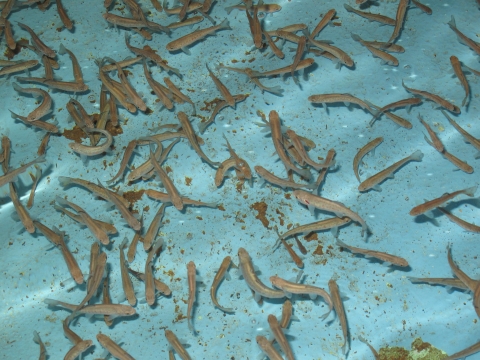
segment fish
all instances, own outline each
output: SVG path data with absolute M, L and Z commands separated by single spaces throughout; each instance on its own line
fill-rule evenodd
M 271 49 L 273 54 L 278 57 L 278 58 L 283 59 L 285 56 L 281 49 L 278 47 L 277 47 L 275 43 L 272 39 L 268 32 L 264 31 L 262 32 L 265 37 L 266 40 Z
M 431 101 L 432 101 L 451 112 L 458 114 L 460 113 L 460 109 L 455 105 L 451 103 L 437 95 L 424 91 L 410 88 L 406 87 L 402 79 L 402 85 L 407 91 Z
M 321 231 L 329 229 L 332 229 L 332 233 L 336 236 L 338 235 L 338 227 L 342 226 L 351 222 L 351 219 L 347 217 L 339 218 L 338 216 L 333 218 L 326 219 L 298 226 L 291 229 L 283 234 L 279 235 L 276 243 L 274 246 L 274 250 L 278 245 L 280 240 L 288 238 L 288 237 L 303 233 L 303 234 L 307 234 L 312 232 Z
M 161 293 L 167 296 L 171 295 L 171 291 L 169 287 L 166 284 L 155 278 L 154 279 L 154 285 L 156 290 Z M 145 281 L 145 274 L 135 271 L 129 268 L 128 267 L 128 271 L 134 276 L 138 279 L 142 281 Z
M 125 41 L 127 48 L 138 56 L 142 56 L 153 61 L 157 65 L 164 69 L 164 70 L 174 72 L 177 76 L 181 77 L 179 70 L 168 65 L 167 61 L 166 61 L 156 53 L 157 52 L 148 46 L 144 46 L 143 49 L 137 48 L 130 45 L 129 41 L 129 37 L 126 32 L 125 37 Z
M 369 46 L 366 42 L 361 39 L 359 35 L 355 34 L 351 34 L 352 39 L 358 42 L 359 42 L 369 50 L 374 56 L 379 58 L 386 64 L 392 66 L 398 66 L 399 62 L 397 58 L 392 55 L 391 55 L 386 52 L 375 47 Z
M 108 200 L 110 195 L 118 199 L 116 200 L 120 202 L 126 207 L 129 207 L 129 203 L 125 198 L 118 194 L 103 187 L 83 179 L 61 176 L 57 178 L 59 182 L 62 187 L 67 187 L 71 185 L 77 185 L 83 187 L 92 192 L 97 196 L 102 198 Z
M 29 82 L 38 83 L 42 85 L 46 85 L 48 87 L 52 89 L 59 90 L 66 92 L 81 93 L 85 92 L 89 90 L 89 88 L 86 84 L 73 81 L 61 81 L 53 79 L 33 77 L 16 77 L 15 80 L 23 82 Z
M 369 189 L 373 189 L 377 191 L 381 191 L 379 184 L 388 178 L 393 178 L 396 171 L 401 167 L 407 163 L 411 161 L 422 161 L 424 154 L 419 150 L 417 150 L 409 156 L 402 159 L 398 161 L 381 171 L 376 174 L 371 176 L 362 182 L 361 182 L 357 189 L 361 192 L 369 191 Z
M 466 45 L 476 52 L 478 56 L 479 54 L 480 56 L 480 44 L 469 38 L 457 29 L 455 19 L 453 15 L 452 14 L 451 19 L 448 23 L 447 23 L 452 30 L 456 33 L 458 37 L 460 42 Z
M 265 77 L 281 75 L 283 74 L 290 73 L 292 68 L 293 64 L 280 68 L 264 72 L 253 71 L 249 71 L 247 74 L 250 78 Z M 298 70 L 304 69 L 314 64 L 315 62 L 313 58 L 308 58 L 306 59 L 302 59 L 299 63 L 296 68 Z
M 321 49 L 322 50 L 326 51 L 333 55 L 334 55 L 337 60 L 337 66 L 338 68 L 342 64 L 348 67 L 352 67 L 354 66 L 354 62 L 352 58 L 344 51 L 326 42 L 319 41 L 312 39 L 314 38 L 309 37 L 308 39 L 309 43 Z
M 169 195 L 166 193 L 161 192 L 151 189 L 146 189 L 145 191 L 145 195 L 148 195 L 147 196 L 165 203 L 170 203 L 171 201 Z M 190 199 L 186 197 L 182 197 L 182 201 L 184 205 L 198 206 L 202 206 L 215 208 L 219 204 L 215 203 L 208 203 Z
M 62 4 L 61 0 L 56 0 L 56 4 L 58 13 L 61 20 L 64 25 L 68 30 L 72 30 L 73 28 L 73 24 L 69 17 L 68 16 Z
M 9 195 L 11 199 L 15 209 L 17 215 L 26 230 L 31 234 L 35 232 L 35 227 L 32 218 L 27 210 L 19 200 L 17 192 L 13 183 L 9 183 Z
M 52 59 L 56 57 L 56 55 L 55 51 L 47 46 L 35 33 L 31 28 L 24 24 L 19 22 L 17 22 L 18 26 L 25 30 L 30 34 L 33 46 L 39 51 L 43 54 Z
M 235 312 L 233 308 L 226 308 L 219 305 L 218 301 L 216 296 L 217 290 L 221 282 L 224 278 L 228 280 L 230 277 L 228 273 L 228 270 L 231 264 L 231 256 L 226 256 L 223 260 L 215 276 L 210 289 L 210 294 L 213 305 L 222 311 L 228 313 L 233 313 Z
M 271 110 L 269 114 L 269 124 L 271 131 L 272 140 L 276 151 L 287 171 L 292 170 L 293 171 L 308 181 L 312 179 L 311 172 L 307 169 L 298 169 L 295 165 L 286 154 L 282 144 L 283 135 L 282 135 L 280 118 L 278 114 L 275 110 Z
M 310 158 L 305 150 L 304 141 L 305 139 L 297 134 L 293 130 L 289 129 L 285 133 L 291 141 L 294 147 L 303 160 L 304 161 L 318 171 L 321 169 L 334 165 L 333 163 L 316 163 Z M 312 144 L 314 148 L 314 143 Z
M 253 5 L 254 10 L 257 6 L 258 12 L 263 13 L 272 13 L 280 11 L 282 8 L 280 5 L 276 4 L 270 4 L 262 3 L 264 4 Z M 235 9 L 237 10 L 244 11 L 246 10 L 246 7 L 243 2 L 240 3 L 236 5 L 225 7 L 225 9 L 228 15 L 231 11 Z
M 76 82 L 80 84 L 84 84 L 83 73 L 82 75 L 81 67 L 76 57 L 73 53 L 73 52 L 67 49 L 62 45 L 64 44 L 60 44 L 59 50 L 59 54 L 62 55 L 66 53 L 68 54 L 71 60 L 73 69 L 73 73 L 75 81 Z
M 92 305 L 87 305 L 77 311 L 78 314 L 108 315 L 113 316 L 131 316 L 136 315 L 136 310 L 132 306 L 119 304 L 94 304 Z M 72 311 L 76 309 L 77 305 L 68 303 L 53 299 L 46 298 L 43 302 L 49 306 L 58 307 L 62 307 Z
M 419 98 L 407 98 L 409 99 L 405 99 L 394 102 L 384 106 L 377 111 L 375 112 L 374 117 L 370 120 L 369 125 L 372 126 L 375 120 L 382 114 L 388 110 L 397 109 L 395 108 L 403 107 L 407 107 L 407 112 L 409 112 L 411 107 L 411 106 L 421 104 L 422 100 Z
M 478 139 L 474 137 L 457 124 L 451 117 L 449 117 L 447 113 L 442 110 L 442 112 L 452 126 L 454 126 L 457 131 L 464 137 L 465 141 L 469 143 L 476 148 L 479 152 L 475 155 L 475 159 L 476 159 L 480 158 L 480 139 Z
M 472 166 L 469 165 L 469 164 L 450 153 L 445 149 L 442 153 L 442 155 L 459 169 L 469 174 L 473 173 L 474 170 Z
M 196 115 L 196 110 L 195 105 L 191 99 L 180 91 L 175 85 L 168 77 L 164 77 L 164 81 L 167 86 L 172 93 L 177 96 L 184 101 L 189 103 L 193 106 L 193 111 L 192 115 Z
M 312 189 L 316 188 L 316 183 L 303 184 L 297 183 L 284 179 L 278 177 L 261 166 L 256 165 L 254 168 L 259 177 L 261 177 L 263 180 L 273 184 L 279 186 L 284 189 L 286 188 L 297 189 L 304 188 L 308 189 Z
M 127 28 L 139 28 L 146 27 L 151 30 L 158 32 L 162 31 L 168 34 L 171 32 L 169 28 L 157 23 L 146 20 L 145 21 L 136 19 L 123 17 L 109 13 L 103 13 L 102 16 L 107 22 L 116 26 L 119 26 Z
M 119 169 L 116 174 L 113 178 L 107 181 L 107 184 L 111 184 L 115 183 L 118 178 L 123 178 L 123 174 L 134 151 L 138 143 L 136 139 L 135 139 L 133 140 L 132 140 L 128 143 L 121 161 Z
M 97 61 L 99 68 L 99 78 L 104 86 L 109 91 L 111 96 L 110 98 L 114 97 L 121 105 L 131 113 L 135 113 L 136 109 L 135 105 L 131 103 L 127 96 L 123 93 L 123 89 L 121 89 L 115 86 L 113 81 L 105 72 L 101 70 L 105 61 L 104 59 Z
M 108 191 L 104 193 L 107 197 L 106 200 L 114 204 L 119 211 L 121 215 L 132 229 L 136 231 L 141 230 L 142 225 L 138 219 L 129 211 L 128 206 L 125 206 L 124 202 L 119 200 L 118 196 L 113 195 L 112 196 L 113 192 Z M 98 185 L 105 189 L 98 179 Z M 126 199 L 121 198 L 124 200 Z
M 143 237 L 143 246 L 145 251 L 148 251 L 151 247 L 157 235 L 159 230 L 162 225 L 162 221 L 165 211 L 166 205 L 165 203 L 160 206 L 155 215 L 147 231 Z
M 419 114 L 418 118 L 421 123 L 426 129 L 432 141 L 433 146 L 437 151 L 441 153 L 444 151 L 444 147 L 441 141 L 436 134 L 431 128 L 428 123 L 427 124 Z
M 73 311 L 73 315 L 79 310 L 96 294 L 97 290 L 100 285 L 103 278 L 104 273 L 106 265 L 107 258 L 107 254 L 105 252 L 101 252 L 97 258 L 96 264 L 94 272 L 90 274 L 89 279 L 89 283 L 91 280 L 91 286 L 84 298 L 77 307 Z
M 346 93 L 332 93 L 328 94 L 320 94 L 312 95 L 308 97 L 308 101 L 314 103 L 321 103 L 326 111 L 327 105 L 325 104 L 332 103 L 336 103 L 340 102 L 345 104 L 347 107 L 351 103 L 355 104 L 359 106 L 363 109 L 373 113 L 373 111 L 367 103 L 356 97 L 350 94 Z
M 217 31 L 225 29 L 231 29 L 228 19 L 224 19 L 221 24 L 217 25 L 204 29 L 197 30 L 193 32 L 179 38 L 171 42 L 166 45 L 166 49 L 171 52 L 172 51 L 181 50 L 189 55 L 190 53 L 187 47 L 188 46 L 200 40 L 209 35 L 213 34 Z
M 125 237 L 119 247 L 120 255 L 120 266 L 122 283 L 122 287 L 124 291 L 126 299 L 131 306 L 135 305 L 137 301 L 133 284 L 128 274 L 128 270 L 124 253 L 124 249 L 127 245 L 127 238 Z
M 11 23 L 6 19 L 4 21 L 4 28 L 3 26 L 5 38 L 8 48 L 14 51 L 17 45 L 14 39 L 11 27 Z
M 432 9 L 429 7 L 415 0 L 411 0 L 414 6 L 418 8 L 425 13 L 429 15 L 433 14 L 432 13 Z
M 239 266 L 241 273 L 245 280 L 247 284 L 254 293 L 255 301 L 259 302 L 262 296 L 267 298 L 274 299 L 280 299 L 286 297 L 285 293 L 283 291 L 270 288 L 265 285 L 257 276 L 250 256 L 247 251 L 243 248 L 239 248 L 238 252 L 239 260 Z
M 282 329 L 279 324 L 278 320 L 275 315 L 270 314 L 269 316 L 268 314 L 268 322 L 271 330 L 275 338 L 275 339 L 280 346 L 282 350 L 285 354 L 287 359 L 290 360 L 294 360 L 294 357 L 293 352 L 289 343 Z
M 358 336 L 358 340 L 362 342 L 367 345 L 370 349 L 375 359 L 376 360 L 380 360 L 380 356 L 373 346 L 364 338 L 360 335 Z
M 77 284 L 83 284 L 84 278 L 81 270 L 77 262 L 68 248 L 64 240 L 64 234 L 54 227 L 53 230 L 38 221 L 34 220 L 33 222 L 36 229 L 40 231 L 44 236 L 56 246 L 60 248 L 65 261 L 71 275 Z
M 39 344 L 40 350 L 39 360 L 46 360 L 47 358 L 47 353 L 46 348 L 39 335 L 37 331 L 33 331 L 34 336 L 33 339 L 35 343 Z
M 181 211 L 183 208 L 183 203 L 180 195 L 178 191 L 173 182 L 165 171 L 160 165 L 155 158 L 155 155 L 150 148 L 150 158 L 155 170 L 164 186 L 166 190 L 170 197 L 170 200 L 177 210 Z
M 99 333 L 96 337 L 100 344 L 114 357 L 121 360 L 134 360 L 134 357 L 133 357 L 127 352 L 123 349 L 115 342 L 110 338 L 107 335 Z
M 219 90 L 223 97 L 230 107 L 235 108 L 235 104 L 236 104 L 235 100 L 228 89 L 213 73 L 210 69 L 207 63 L 206 66 L 210 76 L 214 82 L 218 90 Z
M 196 332 L 193 326 L 192 321 L 192 316 L 193 306 L 196 301 L 196 266 L 194 262 L 190 261 L 187 265 L 187 275 L 189 292 L 187 306 L 187 318 L 189 330 L 195 334 Z
M 389 17 L 383 15 L 360 11 L 353 8 L 349 5 L 344 3 L 344 7 L 348 12 L 352 12 L 371 21 L 374 21 L 379 22 L 385 25 L 395 26 L 396 22 L 396 20 Z
M 268 357 L 271 360 L 283 360 L 283 358 L 281 355 L 267 338 L 263 336 L 259 335 L 257 336 L 256 337 L 256 341 L 258 345 L 262 350 Z
M 41 155 L 35 159 L 17 168 L 8 170 L 4 175 L 0 176 L 0 187 L 1 187 L 9 183 L 16 181 L 17 177 L 21 174 L 25 172 L 28 168 L 35 164 L 42 163 L 46 161 L 45 155 Z M 6 163 L 4 162 L 2 165 Z
M 104 58 L 111 62 L 116 64 L 117 68 L 117 75 L 121 83 L 123 91 L 132 104 L 134 104 L 140 111 L 144 112 L 148 109 L 145 103 L 127 79 L 126 75 L 122 68 L 111 58 Z
M 291 282 L 283 279 L 277 276 L 271 276 L 270 280 L 273 286 L 284 291 L 287 297 L 291 298 L 292 294 L 302 294 L 309 295 L 312 300 L 313 300 L 318 296 L 322 297 L 324 301 L 329 307 L 329 311 L 325 314 L 321 316 L 321 320 L 325 320 L 333 309 L 333 301 L 328 292 L 321 288 L 312 285 L 302 284 L 295 282 Z
M 153 247 L 151 247 L 148 253 L 147 258 L 145 265 L 144 283 L 145 285 L 145 295 L 147 304 L 151 306 L 155 303 L 156 297 L 155 288 L 155 284 L 153 272 L 153 263 L 157 254 L 160 250 L 164 243 L 163 238 L 160 238 Z
M 313 39 L 320 33 L 335 16 L 336 14 L 336 10 L 334 9 L 330 9 L 324 16 L 316 26 L 312 32 L 311 31 L 310 37 Z
M 462 102 L 462 106 L 464 106 L 468 107 L 470 94 L 470 89 L 465 75 L 462 70 L 460 61 L 459 60 L 456 56 L 452 55 L 450 58 L 450 61 L 455 74 L 459 80 L 463 87 L 465 92 L 465 96 Z
M 455 191 L 451 193 L 446 193 L 440 197 L 429 201 L 424 202 L 424 203 L 414 207 L 409 213 L 412 216 L 417 216 L 425 213 L 426 212 L 441 206 L 444 203 L 451 200 L 457 196 L 462 194 L 466 195 L 470 197 L 474 197 L 478 186 L 474 186 L 461 190 Z
M 113 143 L 113 137 L 109 131 L 95 128 L 85 128 L 84 131 L 90 134 L 101 134 L 105 137 L 105 141 L 100 145 L 90 146 L 75 142 L 68 143 L 68 147 L 81 156 L 82 160 L 86 160 L 87 156 L 94 156 L 102 154 L 105 152 L 108 152 Z
M 480 226 L 467 222 L 452 214 L 446 209 L 442 207 L 438 207 L 437 209 L 447 216 L 450 220 L 467 231 L 476 233 L 480 233 Z
M 342 240 L 336 239 L 337 245 L 338 245 L 349 250 L 353 253 L 358 253 L 363 255 L 367 258 L 373 257 L 387 263 L 402 267 L 409 267 L 408 261 L 403 258 L 383 252 L 372 250 L 359 248 L 348 245 L 341 241 Z
M 42 98 L 41 104 L 34 110 L 27 115 L 27 121 L 36 121 L 40 119 L 48 114 L 52 112 L 52 99 L 50 95 L 45 91 L 41 89 L 35 88 L 23 88 L 14 82 L 12 85 L 14 89 L 18 92 L 25 93 L 29 94 L 37 98 Z
M 109 282 L 108 277 L 105 277 L 103 281 L 102 298 L 102 303 L 103 305 L 107 305 L 112 304 L 109 292 Z M 104 320 L 105 324 L 109 327 L 113 325 L 113 321 L 114 319 L 108 315 L 104 315 Z
M 194 149 L 197 154 L 205 161 L 213 167 L 217 167 L 221 164 L 217 162 L 214 162 L 207 157 L 201 149 L 196 139 L 195 134 L 187 115 L 183 112 L 178 112 L 177 115 L 178 118 L 183 130 L 185 133 L 191 145 Z
M 298 86 L 298 81 L 296 77 L 294 77 L 294 73 L 298 65 L 299 64 L 304 52 L 307 40 L 306 36 L 301 36 L 297 46 L 296 54 L 295 54 L 293 63 L 291 67 L 291 76 L 294 80 L 294 81 Z
M 297 267 L 302 268 L 304 267 L 304 264 L 302 260 L 296 253 L 291 246 L 288 245 L 284 239 L 281 239 L 281 241 L 287 251 L 295 264 L 296 264 Z
M 329 280 L 328 284 L 334 308 L 341 325 L 344 339 L 344 343 L 342 347 L 343 354 L 348 354 L 349 350 L 349 334 L 347 321 L 344 307 L 340 296 L 340 292 L 336 282 L 333 278 Z
M 209 119 L 205 122 L 199 123 L 198 128 L 199 132 L 203 134 L 208 126 L 213 123 L 217 114 L 224 108 L 230 105 L 225 101 L 221 101 L 219 102 L 218 102 L 211 115 Z M 233 97 L 236 103 L 245 100 L 248 96 L 249 95 L 239 94 L 237 95 L 233 95 Z
M 191 360 L 191 358 L 184 346 L 182 345 L 180 341 L 177 337 L 171 330 L 165 329 L 165 336 L 168 342 L 182 360 Z
M 204 17 L 200 15 L 196 16 L 194 16 L 190 18 L 188 18 L 184 20 L 179 22 L 175 22 L 168 25 L 166 26 L 170 29 L 176 29 L 185 26 L 190 26 L 198 23 L 203 21 L 204 19 Z
M 374 149 L 383 142 L 384 138 L 383 137 L 379 137 L 374 139 L 362 147 L 357 153 L 354 158 L 353 165 L 353 169 L 356 177 L 359 182 L 361 182 L 358 169 L 359 165 L 362 160 L 363 157 L 369 152 Z
M 163 3 L 163 9 L 167 15 L 179 15 L 179 14 L 183 7 L 179 6 L 174 8 L 168 8 L 168 0 L 164 0 Z M 195 2 L 190 2 L 187 9 L 187 13 L 192 12 L 201 8 L 203 5 L 202 3 L 193 1 Z
M 393 43 L 398 37 L 403 26 L 404 21 L 406 12 L 409 2 L 409 0 L 400 0 L 397 8 L 394 31 L 388 41 L 389 43 Z
M 370 229 L 368 227 L 366 223 L 359 215 L 348 208 L 342 203 L 318 196 L 312 194 L 302 190 L 295 190 L 292 195 L 301 203 L 308 206 L 310 210 L 311 209 L 316 208 L 327 211 L 335 213 L 336 216 L 340 218 L 347 217 L 358 223 L 362 225 L 362 231 L 361 233 L 362 237 L 366 234 L 370 233 Z
M 446 360 L 450 360 L 463 359 L 468 356 L 476 353 L 480 351 L 480 341 L 464 349 L 445 358 L 443 359 Z
M 12 65 L 3 67 L 0 71 L 0 76 L 7 75 L 17 72 L 27 71 L 32 68 L 38 65 L 38 60 L 26 60 L 28 61 L 23 61 Z

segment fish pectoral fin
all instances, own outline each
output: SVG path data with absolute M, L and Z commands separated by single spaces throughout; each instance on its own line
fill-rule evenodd
M 330 229 L 330 230 L 332 234 L 335 238 L 338 238 L 339 230 L 338 232 L 338 227 L 334 227 Z
M 262 296 L 256 292 L 254 292 L 254 298 L 257 303 L 259 303 L 261 300 Z
M 382 191 L 381 187 L 378 185 L 376 185 L 371 188 L 374 190 L 380 192 Z
M 287 291 L 284 291 L 286 297 L 289 299 L 292 297 L 292 293 Z
M 309 294 L 308 294 L 311 300 L 315 300 L 317 298 L 317 294 L 311 293 Z
M 191 54 L 190 50 L 186 47 L 182 47 L 181 50 L 187 55 L 191 55 Z

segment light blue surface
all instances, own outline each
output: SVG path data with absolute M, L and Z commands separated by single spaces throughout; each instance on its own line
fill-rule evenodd
M 343 203 L 364 218 L 373 232 L 366 244 L 361 239 L 359 226 L 351 225 L 340 230 L 340 239 L 351 245 L 385 251 L 408 259 L 412 270 L 391 272 L 380 264 L 338 249 L 330 232 L 317 234 L 325 255 L 312 255 L 318 243 L 302 241 L 309 251 L 304 259 L 305 283 L 327 288 L 328 279 L 335 277 L 343 294 L 349 298 L 345 305 L 351 337 L 350 359 L 372 359 L 371 351 L 357 339 L 361 334 L 377 349 L 387 345 L 409 347 L 417 336 L 450 354 L 478 342 L 478 320 L 469 294 L 426 285 L 412 285 L 406 277 L 451 277 L 445 250 L 447 243 L 453 243 L 453 257 L 463 271 L 478 279 L 478 235 L 466 232 L 436 212 L 438 227 L 423 217 L 413 218 L 408 214 L 411 208 L 427 199 L 478 184 L 478 172 L 469 175 L 457 170 L 423 140 L 424 130 L 416 118 L 418 113 L 434 128 L 448 150 L 477 169 L 476 151 L 448 123 L 443 115 L 428 102 L 413 108 L 409 115 L 403 108 L 395 113 L 413 122 L 413 130 L 400 129 L 384 116 L 369 129 L 371 115 L 354 106 L 352 112 L 342 105 L 324 108 L 311 105 L 306 98 L 314 93 L 348 93 L 382 106 L 410 96 L 401 86 L 402 78 L 409 87 L 434 92 L 460 106 L 464 93 L 458 79 L 452 76 L 449 57 L 454 54 L 465 64 L 479 70 L 478 56 L 460 42 L 446 24 L 454 14 L 459 30 L 477 41 L 479 11 L 474 0 L 427 2 L 434 11 L 430 16 L 410 7 L 398 44 L 406 48 L 405 54 L 395 54 L 401 64 L 397 67 L 383 65 L 349 35 L 353 31 L 365 39 L 387 40 L 394 27 L 382 26 L 345 11 L 343 2 L 281 1 L 282 11 L 266 17 L 263 25 L 268 30 L 303 21 L 312 29 L 330 8 L 336 8 L 339 26 L 325 28 L 318 38 L 331 40 L 355 60 L 355 69 L 337 69 L 329 59 L 315 57 L 316 64 L 301 81 L 301 89 L 289 78 L 261 79 L 268 86 L 280 85 L 285 91 L 283 97 L 261 92 L 242 75 L 222 70 L 220 78 L 233 94 L 250 93 L 249 97 L 234 108 L 225 108 L 203 136 L 205 153 L 215 161 L 224 161 L 229 155 L 222 145 L 224 132 L 235 150 L 253 166 L 260 165 L 284 177 L 283 165 L 273 155 L 273 143 L 257 125 L 257 110 L 278 112 L 285 126 L 314 141 L 318 146 L 309 153 L 314 160 L 334 147 L 339 168 L 328 174 L 320 195 Z M 94 338 L 99 331 L 122 343 L 124 348 L 137 359 L 167 358 L 169 349 L 162 330 L 167 327 L 190 344 L 189 352 L 194 359 L 255 359 L 260 351 L 254 339 L 257 334 L 269 335 L 267 314 L 281 315 L 281 302 L 266 300 L 262 306 L 256 305 L 247 286 L 231 268 L 232 281 L 223 281 L 218 292 L 219 303 L 236 309 L 235 315 L 225 315 L 210 304 L 209 287 L 221 260 L 228 254 L 238 264 L 237 248 L 245 247 L 261 271 L 260 278 L 269 285 L 268 277 L 276 274 L 289 280 L 299 271 L 283 249 L 270 253 L 277 235 L 256 219 L 252 204 L 263 201 L 268 205 L 267 218 L 284 233 L 288 224 L 304 224 L 315 220 L 310 213 L 279 187 L 254 185 L 237 192 L 235 178 L 225 180 L 221 188 L 214 187 L 215 170 L 200 160 L 185 139 L 174 147 L 165 164 L 173 170 L 170 174 L 182 196 L 223 204 L 225 210 L 187 207 L 182 213 L 168 206 L 160 232 L 166 244 L 155 265 L 155 275 L 172 287 L 172 297 L 160 297 L 154 307 L 138 303 L 136 318 L 118 321 L 109 330 L 101 318 L 92 322 L 82 316 L 71 328 L 83 338 L 95 340 L 94 354 L 85 353 L 85 359 L 99 358 L 104 351 Z M 38 356 L 38 346 L 32 340 L 33 329 L 39 332 L 51 359 L 61 359 L 72 345 L 62 332 L 62 321 L 69 312 L 49 309 L 42 301 L 48 297 L 79 304 L 85 293 L 84 285 L 69 292 L 59 284 L 70 277 L 60 251 L 49 248 L 49 242 L 40 234 L 19 233 L 20 225 L 9 217 L 15 211 L 7 195 L 1 198 L 0 222 L 2 226 L 0 261 L 2 301 L 0 311 L 0 358 L 5 359 L 32 359 Z M 61 227 L 70 237 L 69 245 L 84 273 L 88 272 L 91 233 L 55 211 L 52 204 L 57 194 L 81 205 L 94 217 L 113 221 L 120 231 L 107 248 L 112 301 L 122 300 L 118 247 L 125 235 L 131 240 L 134 231 L 121 225 L 119 213 L 102 209 L 102 203 L 86 190 L 77 187 L 61 188 L 56 177 L 67 176 L 105 182 L 115 174 L 128 141 L 151 133 L 150 129 L 162 124 L 177 124 L 177 111 L 191 112 L 189 104 L 175 106 L 175 112 L 158 109 L 139 64 L 129 68 L 131 84 L 145 95 L 147 105 L 155 110 L 152 115 L 130 114 L 121 108 L 123 134 L 115 138 L 113 154 L 90 159 L 86 167 L 68 147 L 69 140 L 52 135 L 47 152 L 48 165 L 38 187 L 31 215 L 47 225 Z M 223 8 L 234 3 L 218 1 L 210 13 L 219 23 L 227 16 L 233 30 L 222 31 L 191 47 L 191 57 L 182 53 L 168 54 L 164 44 L 193 30 L 185 27 L 172 32 L 171 38 L 158 33 L 147 43 L 184 75 L 182 82 L 174 75 L 169 77 L 196 102 L 198 113 L 207 118 L 211 112 L 198 109 L 220 95 L 207 72 L 204 63 L 269 70 L 290 64 L 292 42 L 284 45 L 285 59 L 267 58 L 264 53 L 252 50 L 246 15 L 235 9 L 228 17 Z M 90 113 L 97 112 L 100 84 L 94 59 L 109 56 L 119 60 L 134 55 L 124 46 L 124 30 L 109 29 L 102 17 L 103 1 L 62 1 L 75 25 L 75 32 L 55 30 L 61 26 L 54 3 L 44 14 L 37 9 L 23 9 L 10 14 L 16 39 L 29 36 L 15 24 L 17 20 L 26 23 L 50 46 L 57 50 L 61 42 L 78 57 L 90 92 L 77 98 Z M 324 322 L 318 319 L 326 310 L 326 304 L 295 296 L 294 313 L 300 320 L 290 325 L 291 345 L 297 359 L 341 359 L 342 332 L 338 320 L 332 315 Z M 10 163 L 13 168 L 33 159 L 43 134 L 11 120 L 8 109 L 25 116 L 36 106 L 33 98 L 21 96 L 12 89 L 13 78 L 0 80 L 2 132 L 8 132 L 14 150 Z M 367 155 L 362 180 L 419 149 L 426 155 L 422 162 L 408 164 L 382 184 L 383 191 L 359 194 L 351 163 L 359 148 L 379 135 L 386 138 L 373 155 Z M 186 315 L 188 291 L 185 265 L 193 259 L 207 286 L 198 288 L 193 323 L 199 335 L 193 336 L 185 322 L 172 322 L 180 314 Z M 479 137 L 478 114 L 480 85 L 476 76 L 467 75 L 472 94 L 468 111 L 463 108 L 456 121 L 474 136 Z M 61 129 L 73 127 L 65 107 L 70 95 L 53 91 L 54 113 Z M 462 200 L 452 212 L 470 222 L 478 221 L 478 208 Z M 146 207 L 144 222 L 148 227 L 160 205 L 145 196 L 134 207 L 141 212 Z M 371 10 L 395 18 L 397 2 L 381 1 Z M 146 0 L 143 7 L 151 11 L 149 19 L 166 25 L 178 19 L 155 11 Z M 54 72 L 65 80 L 72 79 L 70 58 L 58 55 L 61 69 Z M 119 186 L 124 191 L 159 187 L 157 181 Z M 143 272 L 146 255 L 139 244 L 137 256 L 131 267 Z M 31 180 L 23 175 L 19 192 L 23 202 L 27 202 Z M 145 146 L 132 162 L 137 166 L 148 156 Z M 152 66 L 152 75 L 158 82 L 167 74 Z M 32 52 L 24 50 L 15 59 L 36 59 Z M 131 45 L 144 46 L 141 37 L 132 35 Z M 37 68 L 31 76 L 43 76 L 43 67 Z M 134 280 L 135 288 L 142 294 L 144 285 Z M 190 116 L 195 130 L 200 119 Z M 94 105 L 87 100 L 91 94 L 97 99 Z M 186 186 L 185 177 L 193 178 L 191 186 Z M 331 215 L 316 213 L 317 220 Z M 211 26 L 207 19 L 199 27 Z

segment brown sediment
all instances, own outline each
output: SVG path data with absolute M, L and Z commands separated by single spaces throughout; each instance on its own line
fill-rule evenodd
M 63 134 L 64 137 L 77 143 L 82 143 L 82 139 L 85 139 L 87 136 L 83 130 L 76 125 L 71 129 L 64 129 Z
M 139 200 L 140 200 L 143 195 L 145 190 L 141 189 L 142 190 L 136 190 L 128 191 L 124 192 L 122 196 L 130 203 L 130 207 L 134 207 L 132 206 Z
M 304 239 L 308 242 L 315 240 L 318 240 L 318 236 L 317 233 L 313 232 L 310 233 L 305 236 L 304 235 Z
M 256 217 L 255 218 L 261 221 L 264 227 L 268 228 L 269 224 L 269 221 L 266 217 L 266 213 L 268 206 L 265 202 L 258 202 L 251 205 L 251 208 L 257 211 L 258 213 Z

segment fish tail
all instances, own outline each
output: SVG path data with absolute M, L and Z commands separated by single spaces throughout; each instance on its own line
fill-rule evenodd
M 46 161 L 46 155 L 44 154 L 40 156 L 34 160 L 33 164 L 41 163 Z
M 472 187 L 471 187 L 467 189 L 465 189 L 464 194 L 470 197 L 474 197 L 476 191 L 478 187 L 477 185 Z
M 421 151 L 422 150 L 418 150 L 414 152 L 410 157 L 412 161 L 420 161 L 422 160 L 424 155 Z
M 226 17 L 219 26 L 219 29 L 231 29 L 229 22 L 229 21 Z
M 451 20 L 447 23 L 452 29 L 456 29 L 456 25 L 455 20 L 453 14 L 451 17 Z
M 57 178 L 61 186 L 64 187 L 68 186 L 71 182 L 70 178 L 62 176 L 60 176 Z
M 352 33 L 351 32 L 351 36 L 354 41 L 361 42 L 362 40 L 359 35 Z M 345 4 L 345 8 L 347 6 L 349 6 Z

